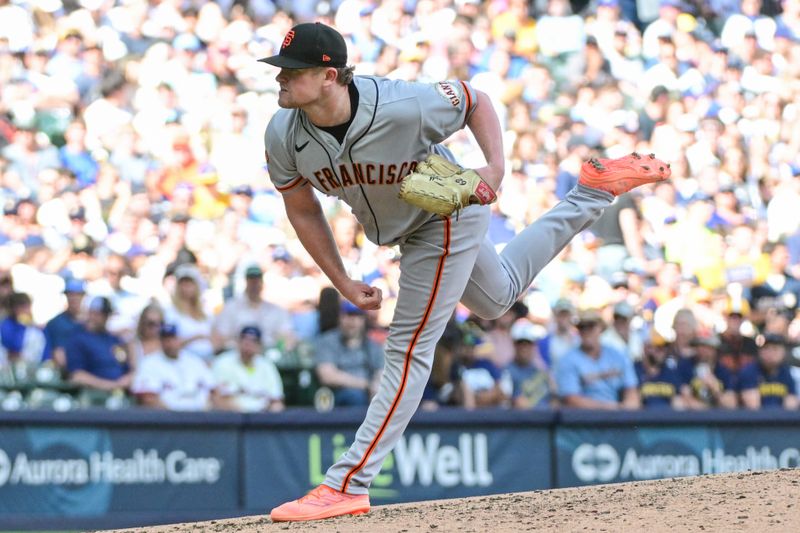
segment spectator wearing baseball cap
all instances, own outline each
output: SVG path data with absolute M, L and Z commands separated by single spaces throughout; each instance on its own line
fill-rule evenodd
M 684 400 L 684 405 L 689 409 L 726 408 L 731 409 L 737 407 L 737 397 L 734 382 L 734 377 L 727 368 L 719 363 L 718 351 L 720 346 L 720 338 L 715 334 L 708 331 L 699 331 L 691 342 L 694 354 L 688 357 L 683 357 L 677 360 L 677 368 L 682 380 L 681 394 Z
M 215 318 L 212 333 L 212 340 L 216 351 L 235 349 L 239 334 L 246 325 L 255 325 L 259 329 L 263 346 L 269 348 L 276 347 L 280 350 L 290 350 L 295 344 L 295 336 L 290 313 L 286 309 L 266 300 L 264 296 L 264 272 L 258 264 L 250 264 L 244 269 L 245 285 L 243 293 L 227 301 L 219 314 Z
M 639 331 L 635 329 L 634 322 L 636 315 L 636 310 L 628 301 L 620 301 L 613 306 L 613 317 L 610 327 L 605 330 L 601 337 L 601 342 L 613 347 L 635 361 L 641 359 L 644 350 L 643 341 Z
M 378 385 L 382 371 L 384 359 L 383 347 L 368 337 L 366 313 L 361 309 L 345 299 L 341 304 L 339 326 L 318 336 L 315 343 L 315 358 L 316 372 L 321 385 L 331 388 L 334 394 L 335 406 L 363 406 L 368 404 Z
M 764 281 L 751 287 L 749 301 L 752 305 L 752 314 L 751 319 L 759 325 L 763 324 L 764 316 L 771 308 L 794 316 L 795 311 L 800 303 L 800 280 L 791 273 L 789 248 L 785 242 L 780 241 L 775 243 L 771 243 L 766 246 L 764 251 L 769 254 L 770 273 Z
M 643 356 L 634 365 L 639 383 L 639 390 L 643 407 L 647 409 L 658 408 L 669 408 L 680 409 L 684 407 L 684 400 L 681 394 L 682 380 L 674 360 L 668 357 L 668 353 L 665 340 L 654 330 L 644 346 Z
M 774 408 L 797 409 L 800 404 L 796 391 L 797 386 L 786 360 L 788 341 L 783 335 L 769 333 L 758 337 L 758 360 L 743 367 L 739 374 L 737 382 L 742 405 L 749 409 L 763 409 Z
M 143 359 L 140 363 L 132 382 L 131 390 L 136 396 L 140 404 L 146 407 L 176 411 L 203 411 L 223 405 L 217 392 L 216 383 L 211 371 L 202 359 L 191 352 L 183 349 L 178 327 L 175 323 L 165 322 L 161 325 L 159 333 L 163 349 Z
M 506 369 L 512 382 L 511 402 L 513 407 L 519 409 L 542 408 L 550 406 L 552 402 L 551 391 L 551 378 L 546 364 L 539 353 L 538 343 L 548 335 L 546 329 L 542 326 L 531 322 L 525 318 L 520 318 L 511 326 L 510 335 L 514 345 L 514 359 Z
M 750 311 L 749 303 L 746 299 L 728 297 L 723 315 L 726 323 L 726 329 L 720 334 L 719 361 L 737 378 L 741 370 L 758 359 L 759 350 L 754 338 L 743 333 L 743 326 L 749 317 Z
M 44 331 L 48 347 L 47 354 L 56 366 L 63 369 L 66 365 L 66 354 L 64 350 L 65 344 L 76 331 L 82 327 L 81 312 L 85 294 L 85 282 L 80 279 L 69 277 L 64 282 L 64 292 L 66 303 L 66 309 L 48 321 L 45 326 Z
M 108 331 L 107 322 L 113 310 L 110 300 L 103 296 L 96 296 L 89 301 L 85 326 L 78 329 L 65 345 L 66 367 L 70 380 L 74 383 L 96 390 L 109 392 L 118 389 L 127 390 L 130 386 L 133 365 L 125 344 L 122 339 Z
M 236 347 L 217 356 L 212 366 L 212 372 L 219 386 L 220 393 L 227 408 L 240 412 L 279 411 L 284 408 L 284 399 L 283 384 L 279 373 L 274 363 L 265 356 L 262 343 L 262 333 L 259 327 L 254 325 L 247 325 L 240 330 Z
M 458 352 L 455 373 L 459 380 L 460 392 L 464 395 L 461 399 L 461 405 L 467 409 L 507 406 L 509 397 L 512 391 L 510 382 L 499 367 L 492 360 L 494 347 L 490 339 L 477 321 L 469 320 L 462 325 L 464 340 Z
M 571 351 L 578 346 L 579 338 L 574 326 L 574 321 L 575 307 L 569 299 L 565 298 L 560 298 L 552 306 L 553 321 L 551 325 L 547 338 L 542 341 L 541 345 L 542 355 L 545 361 L 552 367 L 567 353 Z
M 637 377 L 631 360 L 619 351 L 601 344 L 600 339 L 605 324 L 598 310 L 582 310 L 576 319 L 575 324 L 580 336 L 580 346 L 567 354 L 556 364 L 555 375 L 558 393 L 563 406 L 596 409 L 636 409 L 640 407 Z

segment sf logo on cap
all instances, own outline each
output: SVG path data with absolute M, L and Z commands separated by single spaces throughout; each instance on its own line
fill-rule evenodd
M 284 39 L 282 44 L 282 48 L 284 48 L 288 47 L 291 43 L 295 36 L 295 34 L 294 30 L 290 30 L 286 35 Z

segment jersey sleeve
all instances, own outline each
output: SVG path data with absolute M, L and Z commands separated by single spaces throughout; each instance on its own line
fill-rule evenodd
M 451 135 L 464 127 L 477 104 L 477 94 L 468 83 L 458 80 L 450 80 L 427 84 L 418 83 L 414 85 L 421 111 L 421 132 L 424 138 L 428 139 L 432 144 L 437 144 L 445 140 Z
M 285 117 L 278 112 L 270 121 L 265 132 L 265 152 L 268 174 L 276 189 L 282 193 L 288 193 L 305 183 L 305 178 L 299 174 L 297 169 L 295 155 L 287 146 L 288 129 L 285 125 Z

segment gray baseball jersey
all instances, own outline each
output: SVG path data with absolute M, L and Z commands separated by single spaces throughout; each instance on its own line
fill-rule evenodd
M 358 76 L 353 79 L 359 93 L 359 107 L 341 146 L 333 136 L 315 127 L 301 111 L 281 109 L 275 114 L 267 129 L 265 141 L 270 177 L 278 190 L 285 193 L 306 182 L 325 194 L 335 196 L 345 201 L 364 228 L 367 238 L 378 244 L 392 244 L 413 231 L 432 217 L 430 213 L 398 200 L 401 179 L 414 170 L 418 162 L 434 151 L 451 158 L 445 148 L 436 145 L 464 126 L 474 106 L 474 94 L 467 84 L 462 82 L 442 82 L 434 84 L 421 84 Z
M 486 236 L 490 215 L 488 207 L 475 205 L 463 209 L 458 218 L 440 217 L 407 204 L 398 198 L 399 182 L 432 151 L 452 159 L 452 155 L 438 144 L 465 125 L 476 104 L 476 95 L 468 83 L 457 81 L 424 84 L 358 76 L 353 80 L 359 92 L 359 108 L 342 144 L 312 124 L 301 110 L 278 110 L 267 129 L 265 142 L 270 176 L 278 190 L 287 195 L 297 187 L 311 185 L 325 194 L 337 196 L 350 205 L 370 240 L 378 244 L 399 244 L 401 251 L 401 271 L 397 303 L 385 349 L 385 364 L 381 384 L 355 437 L 355 442 L 327 472 L 325 484 L 342 492 L 364 494 L 418 406 L 432 366 L 434 348 L 459 300 L 480 316 L 491 319 L 500 316 L 522 295 L 539 271 L 580 231 L 595 221 L 613 198 L 610 194 L 578 185 L 564 200 L 513 239 L 499 256 Z

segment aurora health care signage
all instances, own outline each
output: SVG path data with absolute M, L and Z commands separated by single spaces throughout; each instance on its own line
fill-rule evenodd
M 128 512 L 157 511 L 163 509 L 166 501 L 172 510 L 197 509 L 200 505 L 210 509 L 235 509 L 237 505 L 238 467 L 236 433 L 222 430 L 189 431 L 177 428 L 167 432 L 154 429 L 59 428 L 4 428 L 0 435 L 0 513 L 73 516 L 100 515 L 117 510 Z
M 754 470 L 765 470 L 800 467 L 800 429 L 788 427 L 758 428 L 757 432 L 749 428 L 726 427 L 669 426 L 665 427 L 619 427 L 613 428 L 561 427 L 556 429 L 557 485 L 563 487 L 591 484 L 644 480 Z

